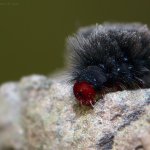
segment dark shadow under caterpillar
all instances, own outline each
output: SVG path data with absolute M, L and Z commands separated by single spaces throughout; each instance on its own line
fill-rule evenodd
M 129 89 L 146 88 L 150 88 L 150 32 L 146 25 L 144 25 L 137 23 L 133 23 L 129 24 L 108 24 L 96 25 L 88 27 L 82 28 L 73 36 L 69 38 L 67 43 L 70 54 L 71 80 L 74 84 L 73 90 L 76 98 L 80 104 L 87 105 L 93 105 L 96 101 L 96 95 L 97 95 L 111 91 L 115 91 Z

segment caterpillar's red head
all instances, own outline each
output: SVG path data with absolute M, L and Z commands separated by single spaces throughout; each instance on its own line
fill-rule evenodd
M 93 85 L 85 81 L 81 81 L 83 82 L 77 82 L 74 84 L 73 91 L 75 96 L 81 105 L 83 104 L 84 105 L 90 106 L 94 104 L 95 103 L 96 93 L 95 89 L 94 89 Z
M 101 88 L 103 84 L 106 80 L 106 78 L 102 69 L 96 66 L 88 66 L 88 67 L 82 70 L 77 78 L 73 88 L 73 91 L 75 96 L 79 102 L 80 104 L 89 106 L 93 105 L 96 101 L 96 95 L 97 93 Z

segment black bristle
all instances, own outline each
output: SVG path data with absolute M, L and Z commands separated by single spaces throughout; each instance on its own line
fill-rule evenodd
M 110 85 L 114 86 L 118 83 L 123 86 L 130 89 L 141 87 L 139 88 L 146 88 L 150 87 L 150 32 L 146 25 L 135 23 L 136 24 L 130 23 L 132 24 L 106 24 L 98 25 L 82 28 L 72 37 L 68 38 L 68 48 L 70 52 L 71 59 L 70 63 L 72 68 L 71 67 L 71 71 L 72 81 L 86 81 L 94 85 L 97 90 L 101 89 L 104 85 L 106 87 Z

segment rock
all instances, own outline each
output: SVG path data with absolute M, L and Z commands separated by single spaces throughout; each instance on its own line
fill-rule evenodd
M 24 137 L 24 130 L 22 127 L 22 113 L 23 104 L 22 99 L 20 94 L 20 90 L 17 84 L 15 83 L 9 83 L 1 86 L 0 91 L 0 150 L 17 150 L 24 149 L 24 145 L 26 140 Z
M 78 149 L 83 150 L 108 150 L 112 149 L 119 150 L 144 149 L 149 150 L 150 148 L 150 89 L 141 89 L 133 91 L 126 91 L 110 93 L 107 94 L 95 104 L 94 108 L 87 107 L 78 105 L 72 93 L 72 85 L 67 83 L 64 77 L 55 78 L 53 79 L 38 75 L 34 75 L 28 77 L 22 78 L 20 82 L 14 83 L 8 83 L 1 86 L 0 91 L 0 149 L 5 150 L 74 150 Z

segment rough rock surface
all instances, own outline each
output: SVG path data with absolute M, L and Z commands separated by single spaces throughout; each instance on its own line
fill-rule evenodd
M 64 78 L 62 77 L 55 79 L 48 78 L 44 76 L 34 75 L 28 77 L 22 78 L 20 82 L 3 84 L 0 88 L 0 150 L 78 150 L 108 150 L 112 149 L 117 150 L 150 150 L 150 89 L 143 89 L 132 91 L 127 91 L 110 93 L 106 95 L 95 104 L 94 108 L 91 108 L 83 106 L 82 107 L 77 104 L 72 93 L 72 86 L 67 84 Z

